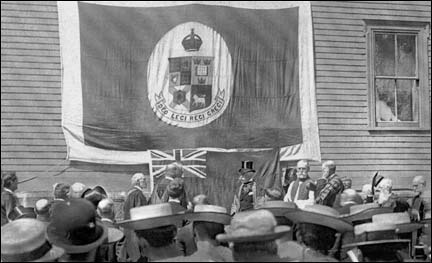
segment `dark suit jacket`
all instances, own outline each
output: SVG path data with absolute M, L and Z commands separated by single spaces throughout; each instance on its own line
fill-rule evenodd
M 193 230 L 193 226 L 192 222 L 178 230 L 176 238 L 176 242 L 179 247 L 183 252 L 184 256 L 189 256 L 198 250 L 194 239 Z

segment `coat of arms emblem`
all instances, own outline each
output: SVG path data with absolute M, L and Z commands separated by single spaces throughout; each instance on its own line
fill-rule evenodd
M 178 30 L 174 29 L 171 35 L 167 34 L 169 39 L 175 39 L 172 35 L 177 36 L 181 32 L 188 30 L 188 34 L 174 44 L 161 40 L 158 44 L 166 47 L 156 47 L 149 62 L 148 74 L 149 99 L 153 109 L 158 117 L 169 124 L 186 128 L 192 128 L 206 125 L 220 116 L 226 107 L 232 90 L 231 65 L 231 58 L 227 47 L 221 36 L 215 44 L 215 31 L 204 25 L 194 22 L 190 22 L 178 26 Z M 167 45 L 171 52 L 165 52 Z M 159 54 L 159 60 L 155 57 Z M 165 72 L 163 78 L 161 72 Z M 153 70 L 156 74 L 152 75 Z

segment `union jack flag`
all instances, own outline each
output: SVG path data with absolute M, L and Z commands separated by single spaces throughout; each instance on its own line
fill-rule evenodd
M 151 157 L 151 161 L 150 166 L 151 177 L 157 180 L 159 178 L 164 174 L 166 166 L 167 165 L 174 162 L 179 162 L 183 165 L 184 173 L 184 177 L 195 177 L 206 178 L 206 150 L 182 149 L 175 149 L 173 150 L 164 151 L 156 150 L 150 150 Z

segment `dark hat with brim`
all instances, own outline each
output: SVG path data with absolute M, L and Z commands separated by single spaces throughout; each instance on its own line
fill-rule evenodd
M 307 223 L 319 225 L 323 226 L 328 227 L 342 233 L 354 230 L 353 229 L 353 226 L 349 223 L 339 218 L 339 212 L 333 208 L 321 205 L 307 205 L 302 209 L 293 210 L 286 212 L 284 216 L 295 223 Z
M 90 243 L 77 245 L 73 244 L 73 241 L 69 238 L 68 234 L 62 231 L 58 231 L 53 224 L 49 224 L 47 228 L 47 236 L 50 241 L 54 244 L 62 248 L 69 254 L 77 254 L 89 252 L 99 247 L 107 239 L 108 235 L 108 230 L 100 221 L 96 221 L 95 226 L 94 234 L 91 234 L 97 238 Z
M 293 202 L 287 202 L 276 200 L 278 201 L 266 201 L 259 205 L 256 209 L 265 209 L 271 212 L 275 217 L 285 216 L 285 213 L 298 210 L 297 205 Z
M 181 224 L 185 216 L 185 213 L 174 213 L 170 204 L 168 203 L 163 203 L 161 204 L 157 204 L 138 207 L 130 209 L 131 219 L 118 222 L 118 226 L 125 228 L 137 230 L 141 230 L 150 229 L 156 228 L 164 226 L 175 225 L 177 226 Z
M 227 212 L 226 208 L 218 206 L 212 205 L 196 205 L 193 212 L 191 213 L 186 213 L 184 219 L 191 221 L 200 221 L 217 223 L 225 225 L 229 225 L 231 220 L 231 217 Z
M 253 168 L 253 161 L 247 160 L 246 161 L 242 161 L 241 167 L 238 171 L 240 172 L 238 173 L 244 174 L 248 172 L 256 172 Z

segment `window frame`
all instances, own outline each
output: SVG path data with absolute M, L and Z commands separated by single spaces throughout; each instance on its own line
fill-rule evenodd
M 398 21 L 378 20 L 364 20 L 366 37 L 367 53 L 367 76 L 368 94 L 369 130 L 430 130 L 429 84 L 428 47 L 429 23 L 421 22 Z M 376 114 L 376 99 L 375 76 L 375 67 L 374 63 L 375 55 L 375 34 L 378 33 L 411 34 L 416 34 L 417 69 L 419 90 L 418 111 L 418 122 L 383 122 L 377 125 Z M 395 74 L 395 78 L 388 77 L 392 79 L 397 79 Z

